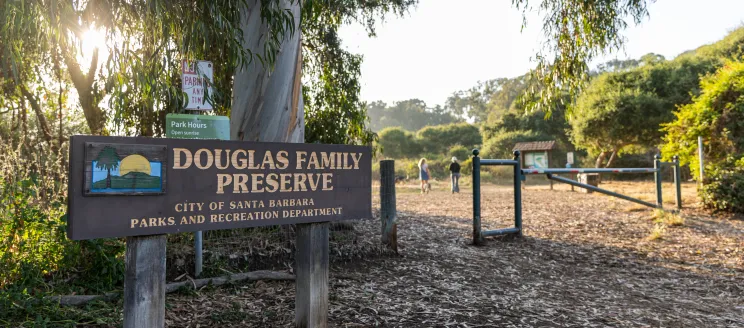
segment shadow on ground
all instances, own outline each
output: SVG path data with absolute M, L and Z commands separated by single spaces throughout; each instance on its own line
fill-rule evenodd
M 683 211 L 684 225 L 665 227 L 660 238 L 649 240 L 649 232 L 658 224 L 651 220 L 649 211 L 628 210 L 630 204 L 605 197 L 560 191 L 526 190 L 524 196 L 525 237 L 521 239 L 488 239 L 484 246 L 470 246 L 471 220 L 471 195 L 437 192 L 424 196 L 412 193 L 400 193 L 398 199 L 400 218 L 398 232 L 402 255 L 379 254 L 352 261 L 332 263 L 330 285 L 330 324 L 336 327 L 653 327 L 744 327 L 744 232 L 743 221 L 712 217 L 699 209 Z M 294 313 L 294 284 L 288 283 L 258 282 L 198 291 L 194 294 L 169 296 L 168 324 L 173 327 L 219 326 L 224 327 L 291 327 Z M 484 226 L 509 226 L 513 217 L 511 193 L 502 188 L 486 189 L 484 193 Z M 375 221 L 359 228 L 377 229 Z

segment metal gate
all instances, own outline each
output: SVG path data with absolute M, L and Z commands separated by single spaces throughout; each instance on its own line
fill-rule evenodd
M 483 238 L 488 236 L 511 235 L 522 236 L 522 217 L 521 184 L 525 179 L 527 175 L 545 174 L 548 179 L 560 182 L 629 201 L 653 208 L 663 209 L 661 168 L 665 165 L 672 166 L 674 173 L 674 180 L 676 192 L 675 204 L 678 211 L 682 207 L 681 192 L 681 174 L 678 156 L 674 156 L 672 162 L 662 162 L 659 155 L 654 156 L 654 168 L 571 168 L 521 169 L 520 152 L 515 150 L 513 159 L 480 159 L 478 149 L 474 149 L 472 162 L 473 176 L 473 243 L 477 245 L 483 243 Z M 492 166 L 512 166 L 514 170 L 514 227 L 494 230 L 482 230 L 481 223 L 481 202 L 480 171 L 481 165 Z M 573 174 L 576 173 L 654 173 L 656 193 L 656 204 L 651 203 L 632 197 L 562 177 L 556 174 Z

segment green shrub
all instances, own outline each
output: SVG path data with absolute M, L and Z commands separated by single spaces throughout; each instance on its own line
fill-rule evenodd
M 472 174 L 472 157 L 468 157 L 468 158 L 460 162 L 461 168 L 461 174 L 464 175 L 468 175 Z
M 422 148 L 414 134 L 399 127 L 391 127 L 383 130 L 379 133 L 378 145 L 381 149 L 381 153 L 385 156 L 391 158 L 413 158 L 419 156 L 422 151 Z
M 418 164 L 418 160 L 417 160 L 411 159 L 413 160 L 408 160 L 402 161 L 402 166 L 404 170 L 405 175 L 410 179 L 418 179 L 419 171 Z
M 456 123 L 454 124 L 431 126 L 427 126 L 416 132 L 417 139 L 420 145 L 422 145 L 425 151 L 429 153 L 446 154 L 448 149 L 455 145 L 462 145 L 465 147 L 474 147 L 482 143 L 482 139 L 478 127 L 468 123 Z
M 448 152 L 449 157 L 457 157 L 458 161 L 462 161 L 466 159 L 472 154 L 472 150 L 467 148 L 467 147 L 460 145 L 456 145 L 452 147 L 451 147 Z
M 492 173 L 486 170 L 482 170 L 480 173 L 480 176 L 481 182 L 491 182 L 495 181 L 495 179 Z
M 500 133 L 485 141 L 480 154 L 481 158 L 496 159 L 509 159 L 513 158 L 512 150 L 516 143 L 521 142 L 540 141 L 551 140 L 551 137 L 542 134 L 538 132 L 532 131 L 519 130 L 517 131 L 503 131 Z
M 513 166 L 491 166 L 483 167 L 482 165 L 481 169 L 490 173 L 494 180 L 492 181 L 508 180 L 512 180 L 514 176 L 514 170 Z
M 701 196 L 705 207 L 718 211 L 723 211 L 740 213 L 744 213 L 744 168 L 739 167 L 731 170 L 722 169 L 714 170 L 707 175 L 704 184 L 701 190 Z
M 697 140 L 699 136 L 703 137 L 705 145 L 705 163 L 711 167 L 726 167 L 721 165 L 728 161 L 730 156 L 739 157 L 744 156 L 744 61 L 729 61 L 714 74 L 706 76 L 700 83 L 701 93 L 695 97 L 693 103 L 682 106 L 675 112 L 676 120 L 663 126 L 666 132 L 665 141 L 662 152 L 666 160 L 670 159 L 673 155 L 679 155 L 681 165 L 689 164 L 691 168 L 699 168 L 697 150 Z M 692 173 L 698 178 L 698 169 L 693 169 Z M 704 176 L 709 176 L 707 170 Z
M 124 242 L 120 239 L 103 239 L 87 241 L 71 241 L 66 236 L 67 221 L 65 214 L 67 207 L 65 193 L 67 172 L 61 167 L 59 155 L 37 144 L 27 148 L 26 156 L 22 157 L 11 147 L 0 145 L 0 292 L 0 326 L 16 326 L 8 322 L 33 320 L 41 326 L 48 325 L 50 320 L 65 319 L 65 311 L 42 300 L 45 295 L 74 294 L 99 294 L 122 289 L 124 272 Z M 59 154 L 68 154 L 63 148 Z
M 123 241 L 116 239 L 103 239 L 77 242 L 66 238 L 66 204 L 60 200 L 46 206 L 38 203 L 32 181 L 23 181 L 24 188 L 9 188 L 13 193 L 5 192 L 1 201 L 3 207 L 0 211 L 0 241 L 0 287 L 11 289 L 25 289 L 32 287 L 44 286 L 57 280 L 65 280 L 76 277 L 66 284 L 66 289 L 57 292 L 97 293 L 106 292 L 123 286 L 124 266 L 123 256 L 125 248 Z M 7 187 L 0 182 L 0 188 Z
M 439 160 L 435 162 L 437 175 L 436 176 L 437 179 L 449 179 L 450 175 L 449 167 L 452 162 L 450 157 L 446 157 Z M 434 174 L 433 170 L 431 174 Z
M 381 152 L 385 157 L 398 159 L 405 158 L 417 160 L 423 156 L 428 160 L 438 159 L 444 156 L 449 158 L 455 156 L 462 160 L 466 158 L 471 154 L 472 148 L 480 144 L 482 140 L 478 128 L 471 124 L 463 123 L 445 125 L 427 126 L 414 133 L 405 130 L 399 127 L 389 127 L 380 131 L 377 145 L 381 148 Z

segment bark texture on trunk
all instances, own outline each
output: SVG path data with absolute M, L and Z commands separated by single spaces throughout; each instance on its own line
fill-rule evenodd
M 21 92 L 26 98 L 29 102 L 37 117 L 38 125 L 43 137 L 46 142 L 51 143 L 53 138 L 50 129 L 40 105 L 35 95 L 28 90 L 25 85 L 21 85 L 20 88 Z
M 605 168 L 611 168 L 614 163 L 615 158 L 616 160 L 617 150 L 618 149 L 613 149 L 613 150 L 610 157 L 605 166 Z
M 300 3 L 283 0 L 282 5 L 294 15 L 294 34 L 286 34 L 275 60 L 274 69 L 265 66 L 257 60 L 235 73 L 231 114 L 231 140 L 283 142 L 304 142 L 304 116 L 301 87 L 301 67 L 302 63 L 300 29 Z M 261 0 L 248 0 L 248 10 L 242 11 L 241 27 L 243 31 L 243 46 L 255 53 L 263 54 L 264 44 L 269 32 L 268 27 L 261 19 Z
M 605 151 L 602 151 L 598 156 L 595 162 L 595 168 L 600 168 L 602 167 L 607 154 Z
M 96 100 L 94 87 L 95 77 L 98 65 L 98 49 L 94 49 L 91 64 L 88 70 L 87 74 L 83 73 L 82 69 L 75 59 L 69 54 L 72 53 L 68 50 L 63 53 L 67 54 L 63 58 L 65 64 L 68 68 L 71 80 L 77 91 L 83 112 L 89 127 L 92 135 L 103 135 L 106 131 L 105 127 L 106 119 L 103 111 L 98 105 L 98 100 Z

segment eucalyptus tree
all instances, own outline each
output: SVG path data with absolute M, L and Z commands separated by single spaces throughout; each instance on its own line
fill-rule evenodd
M 282 0 L 276 5 L 302 20 L 294 19 L 281 38 L 272 65 L 260 65 L 248 70 L 244 69 L 237 72 L 233 90 L 232 131 L 234 138 L 250 140 L 297 141 L 303 140 L 327 143 L 370 143 L 375 135 L 364 125 L 367 118 L 365 107 L 359 97 L 361 56 L 350 53 L 343 49 L 338 30 L 345 23 L 362 23 L 371 37 L 375 34 L 375 22 L 390 12 L 401 16 L 417 0 L 389 0 L 375 1 L 353 0 L 336 1 L 322 0 L 306 0 L 302 2 L 291 0 Z M 272 31 L 270 20 L 261 19 L 259 10 L 243 10 L 241 25 L 244 46 L 248 49 L 260 49 L 264 40 L 264 31 Z M 254 1 L 255 5 L 265 6 L 267 1 Z
M 519 96 L 524 93 L 530 83 L 528 74 L 512 78 L 499 78 L 476 83 L 477 85 L 467 90 L 463 90 L 455 92 L 446 100 L 445 105 L 448 110 L 457 114 L 472 118 L 476 122 L 485 122 L 497 120 L 516 105 L 516 101 Z
M 364 125 L 366 114 L 359 98 L 360 56 L 352 54 L 342 48 L 338 30 L 343 23 L 360 22 L 374 35 L 375 24 L 388 13 L 403 14 L 416 0 L 269 0 L 165 1 L 155 0 L 61 1 L 39 0 L 4 1 L 0 7 L 0 46 L 2 74 L 5 95 L 25 95 L 23 103 L 42 98 L 37 90 L 40 72 L 57 72 L 59 82 L 71 84 L 91 132 L 97 134 L 117 133 L 156 136 L 164 134 L 165 113 L 180 111 L 185 98 L 179 87 L 181 62 L 202 59 L 216 62 L 213 91 L 208 97 L 219 114 L 232 116 L 233 138 L 251 140 L 300 140 L 326 142 L 369 142 L 374 136 Z M 529 90 L 539 96 L 534 103 L 551 103 L 558 87 L 574 92 L 579 90 L 588 73 L 586 63 L 604 51 L 621 47 L 623 40 L 620 33 L 627 25 L 626 16 L 638 21 L 647 15 L 646 0 L 512 0 L 515 7 L 528 11 L 533 1 L 538 1 L 547 40 L 542 52 L 538 53 L 535 74 L 543 84 Z M 82 46 L 90 30 L 105 34 L 96 49 L 86 54 Z M 40 125 L 43 118 L 37 114 Z
M 415 0 L 345 1 L 309 0 L 248 0 L 190 1 L 173 2 L 152 0 L 66 1 L 22 0 L 4 2 L 0 8 L 0 45 L 2 78 L 9 81 L 3 91 L 6 95 L 17 95 L 27 88 L 33 94 L 40 78 L 35 72 L 56 68 L 62 71 L 60 80 L 73 86 L 91 133 L 155 136 L 164 134 L 165 113 L 180 111 L 185 101 L 180 85 L 180 69 L 182 61 L 209 60 L 215 63 L 214 81 L 208 98 L 218 114 L 231 115 L 233 138 L 246 140 L 295 141 L 305 140 L 303 129 L 308 128 L 307 141 L 354 143 L 370 142 L 374 134 L 363 126 L 366 116 L 362 102 L 358 98 L 361 57 L 343 50 L 337 32 L 343 23 L 361 22 L 373 36 L 375 23 L 389 13 L 403 14 Z M 83 44 L 93 31 L 104 34 L 95 49 L 86 54 Z
M 630 23 L 638 24 L 648 16 L 647 5 L 656 0 L 512 0 L 512 4 L 524 12 L 523 27 L 527 25 L 527 15 L 535 9 L 542 18 L 542 30 L 545 37 L 544 43 L 535 56 L 536 67 L 531 73 L 536 85 L 527 89 L 522 99 L 530 108 L 548 111 L 561 101 L 563 92 L 568 92 L 572 99 L 578 95 L 590 78 L 589 62 L 607 52 L 621 50 L 626 40 L 622 33 Z

